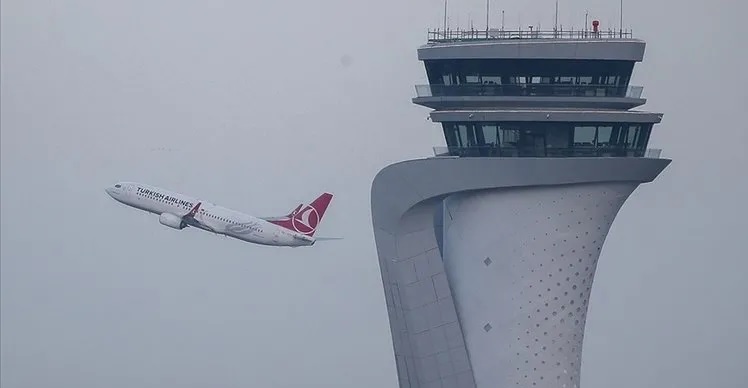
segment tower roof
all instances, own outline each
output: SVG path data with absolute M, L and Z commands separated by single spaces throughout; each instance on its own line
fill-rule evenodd
M 642 40 L 633 38 L 629 32 L 599 31 L 516 31 L 494 30 L 440 31 L 429 31 L 427 43 L 418 49 L 418 60 L 461 59 L 561 59 L 584 60 L 618 60 L 642 62 L 646 43 Z

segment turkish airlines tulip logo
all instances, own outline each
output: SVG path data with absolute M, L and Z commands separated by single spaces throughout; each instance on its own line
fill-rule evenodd
M 320 219 L 319 214 L 315 208 L 309 206 L 301 211 L 295 214 L 292 219 L 292 224 L 294 229 L 298 232 L 304 234 L 309 234 L 315 231 Z

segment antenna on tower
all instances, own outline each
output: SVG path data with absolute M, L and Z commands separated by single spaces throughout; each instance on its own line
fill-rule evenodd
M 556 0 L 555 5 L 555 12 L 554 31 L 554 36 L 555 34 L 555 33 L 558 29 L 558 0 Z
M 585 12 L 585 16 L 584 29 L 585 37 L 586 37 L 588 30 L 588 16 L 589 12 L 587 9 Z
M 500 12 L 502 13 L 501 26 L 501 30 L 503 33 L 504 29 L 505 12 L 504 10 L 503 10 Z
M 620 0 L 620 13 L 619 11 L 620 16 L 619 33 L 619 37 L 621 37 L 622 39 L 623 31 L 623 27 L 622 29 L 623 21 L 623 0 Z
M 447 0 L 444 0 L 444 30 L 446 34 L 447 28 Z
M 490 0 L 486 0 L 486 32 L 488 35 L 489 28 L 489 24 L 490 6 Z

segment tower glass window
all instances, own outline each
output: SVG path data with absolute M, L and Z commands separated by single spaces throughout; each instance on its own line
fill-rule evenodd
M 602 156 L 643 156 L 647 145 L 652 124 L 626 123 L 506 122 L 446 122 L 442 124 L 449 153 L 458 156 L 545 157 Z
M 628 91 L 628 86 L 634 63 L 629 61 L 597 60 L 545 60 L 523 59 L 462 59 L 458 60 L 430 60 L 425 62 L 426 69 L 431 89 L 431 93 L 435 96 L 463 95 L 467 96 L 490 95 L 525 96 L 594 96 L 625 97 Z

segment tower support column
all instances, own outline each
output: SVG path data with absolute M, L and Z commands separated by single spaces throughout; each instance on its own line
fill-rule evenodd
M 575 387 L 579 384 L 582 346 L 587 308 L 598 257 L 613 219 L 624 202 L 637 186 L 639 182 L 600 182 L 583 184 L 507 188 L 455 194 L 444 200 L 443 260 L 477 387 L 507 386 L 536 387 Z
M 413 388 L 422 387 L 463 388 L 506 386 L 572 387 L 578 379 L 586 305 L 600 247 L 619 208 L 639 184 L 652 181 L 671 161 L 666 159 L 634 158 L 432 158 L 400 162 L 383 168 L 373 180 L 371 195 L 372 219 L 400 386 Z

